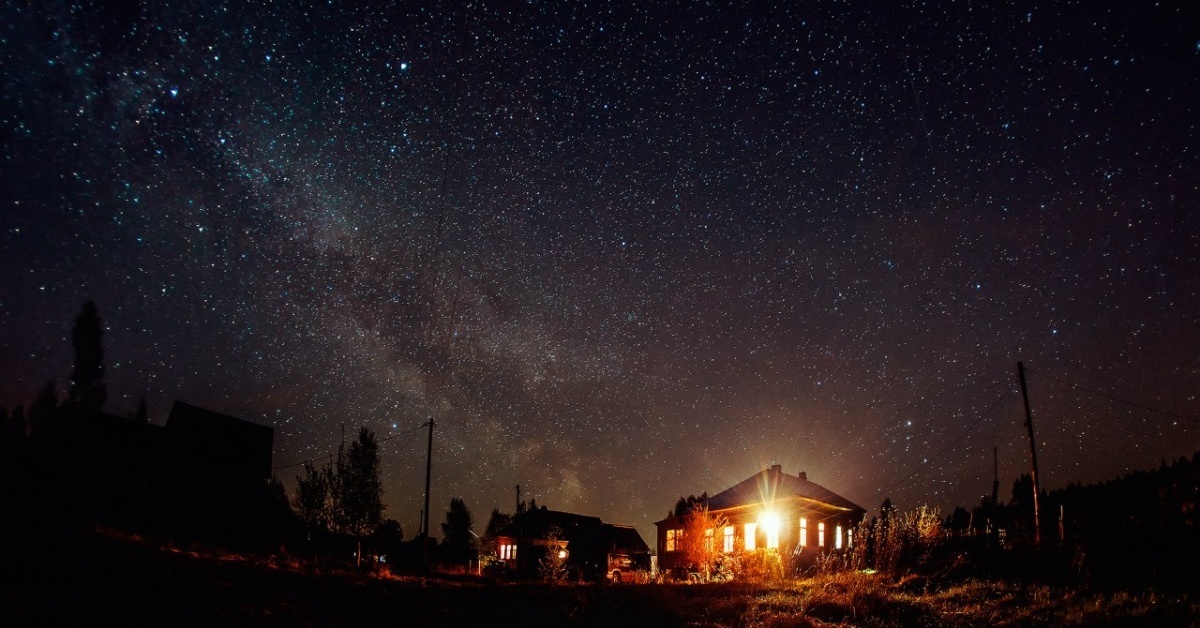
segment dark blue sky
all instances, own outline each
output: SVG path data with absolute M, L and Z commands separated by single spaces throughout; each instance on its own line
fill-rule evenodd
M 175 398 L 275 427 L 278 466 L 335 450 L 341 424 L 369 427 L 382 436 L 388 512 L 415 533 L 423 481 L 422 421 L 437 419 L 433 520 L 453 496 L 464 496 L 481 526 L 493 505 L 511 511 L 515 483 L 538 502 L 648 529 L 683 494 L 720 491 L 774 461 L 874 510 L 886 495 L 902 506 L 972 504 L 991 487 L 991 447 L 999 447 L 1003 494 L 1028 460 L 1014 373 L 1018 358 L 1029 366 L 1045 486 L 1097 481 L 1200 449 L 1199 169 L 1200 15 L 1192 3 L 890 3 L 792 2 L 741 7 L 707 3 L 381 3 L 146 3 L 4 1 L 0 10 L 0 406 L 28 403 L 49 377 L 65 391 L 71 361 L 70 324 L 85 299 L 95 299 L 107 325 L 108 411 L 130 413 L 144 394 L 158 422 Z M 1142 411 L 1054 381 L 1044 374 L 1169 413 Z M 290 486 L 298 467 L 278 471 Z

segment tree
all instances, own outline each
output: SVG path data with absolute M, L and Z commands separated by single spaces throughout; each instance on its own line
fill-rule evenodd
M 263 504 L 266 538 L 273 543 L 284 542 L 291 538 L 297 528 L 298 518 L 290 506 L 288 500 L 284 486 L 277 476 L 271 475 L 263 489 Z
M 398 521 L 389 518 L 383 521 L 374 531 L 370 539 L 373 549 L 384 556 L 388 562 L 395 563 L 400 558 L 404 536 L 401 525 Z
M 370 534 L 382 521 L 383 506 L 378 447 L 374 434 L 364 426 L 345 455 L 339 451 L 334 495 L 336 505 L 334 519 L 336 531 L 360 538 Z
M 708 509 L 706 495 L 704 501 L 694 500 L 689 509 L 682 517 L 683 525 L 682 549 L 687 559 L 699 572 L 705 580 L 709 579 L 714 565 L 722 554 L 723 532 L 728 523 L 727 519 L 722 515 L 712 513 Z
M 373 533 L 383 520 L 382 486 L 380 476 L 378 444 L 373 433 L 363 426 L 357 438 L 347 451 L 344 444 L 340 444 L 336 463 L 329 463 L 319 468 L 310 462 L 304 464 L 305 476 L 297 477 L 298 483 L 294 506 L 298 517 L 314 532 L 330 531 L 354 537 L 358 545 L 358 561 L 361 565 L 361 547 L 363 538 Z
M 676 518 L 683 519 L 694 510 L 697 505 L 707 504 L 708 498 L 707 493 L 703 492 L 700 496 L 690 495 L 685 498 L 681 496 L 674 507 L 673 513 Z
M 94 301 L 90 300 L 85 303 L 76 319 L 72 334 L 72 342 L 75 352 L 75 360 L 68 400 L 69 405 L 85 410 L 99 411 L 107 401 L 107 393 L 104 381 L 103 350 L 103 324 Z
M 502 512 L 498 508 L 494 508 L 490 515 L 486 529 L 485 536 L 490 537 L 494 537 L 498 536 L 503 528 L 510 524 L 513 520 L 512 516 Z
M 476 558 L 476 545 L 472 534 L 473 520 L 471 513 L 463 500 L 457 497 L 452 499 L 448 508 L 445 521 L 441 524 L 443 535 L 443 547 L 446 558 L 453 563 L 465 563 Z
M 568 555 L 566 550 L 567 544 L 565 540 L 563 531 L 556 525 L 552 525 L 546 532 L 544 540 L 546 544 L 547 553 L 539 562 L 539 571 L 543 581 L 552 584 L 558 584 L 565 580 L 567 574 L 566 563 Z
M 304 477 L 297 476 L 298 483 L 293 505 L 296 513 L 300 520 L 310 528 L 310 536 L 314 532 L 328 531 L 332 519 L 333 501 L 330 481 L 332 473 L 328 465 L 318 468 L 310 461 L 304 464 Z

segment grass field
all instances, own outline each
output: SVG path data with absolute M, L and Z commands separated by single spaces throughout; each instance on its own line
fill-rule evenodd
M 463 576 L 424 577 L 363 575 L 339 569 L 316 569 L 299 561 L 159 546 L 124 534 L 28 532 L 6 536 L 0 549 L 0 625 L 237 626 L 819 626 L 1200 626 L 1200 606 L 1196 593 L 1103 592 L 975 580 L 937 584 L 917 578 L 894 580 L 877 575 L 850 573 L 758 586 L 739 584 L 685 585 L 549 585 L 500 583 Z

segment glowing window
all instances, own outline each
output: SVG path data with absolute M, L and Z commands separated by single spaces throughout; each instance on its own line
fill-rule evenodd
M 779 534 L 781 526 L 781 521 L 778 515 L 774 513 L 766 513 L 762 516 L 761 521 L 766 537 L 766 549 L 778 549 L 779 545 Z
M 818 522 L 818 546 L 825 547 L 825 522 Z
M 515 544 L 503 544 L 499 546 L 501 560 L 516 560 L 517 547 Z
M 732 553 L 734 550 L 735 528 L 734 526 L 727 526 L 724 528 L 723 551 L 726 553 Z
M 680 550 L 681 548 L 682 530 L 673 529 L 667 531 L 666 543 L 666 547 L 665 551 L 671 552 Z
M 835 528 L 835 548 L 840 550 L 843 546 L 843 529 L 841 525 L 837 525 Z
M 756 523 L 746 523 L 744 527 L 744 542 L 746 551 L 755 551 L 756 547 Z
M 714 542 L 715 541 L 714 534 L 715 533 L 714 529 L 706 529 L 705 532 L 704 547 L 704 551 L 711 554 L 715 551 Z
M 853 533 L 852 529 L 847 529 L 846 534 L 847 547 L 853 547 Z
M 807 547 L 807 519 L 802 516 L 799 520 L 799 546 L 803 547 Z

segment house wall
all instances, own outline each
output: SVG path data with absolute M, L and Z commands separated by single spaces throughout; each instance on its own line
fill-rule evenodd
M 794 557 L 802 561 L 814 560 L 820 553 L 838 551 L 838 532 L 840 527 L 842 543 L 840 550 L 849 549 L 850 542 L 847 532 L 852 530 L 861 520 L 861 516 L 855 513 L 837 512 L 833 513 L 812 509 L 793 510 L 784 511 L 780 516 L 778 545 L 775 549 L 785 556 Z M 761 519 L 761 510 L 736 509 L 729 511 L 714 511 L 714 515 L 724 516 L 730 525 L 734 526 L 734 552 L 741 551 L 746 547 L 747 524 L 754 524 L 754 549 L 768 549 L 768 532 Z M 688 559 L 682 551 L 668 551 L 668 535 L 670 530 L 683 530 L 683 523 L 675 517 L 656 523 L 659 568 L 666 570 L 687 567 Z M 724 529 L 717 529 L 713 533 L 714 544 L 718 551 L 724 551 Z M 821 543 L 821 524 L 824 524 L 824 544 Z M 805 537 L 805 543 L 801 546 L 802 529 Z M 801 527 L 801 518 L 805 519 L 805 527 Z

